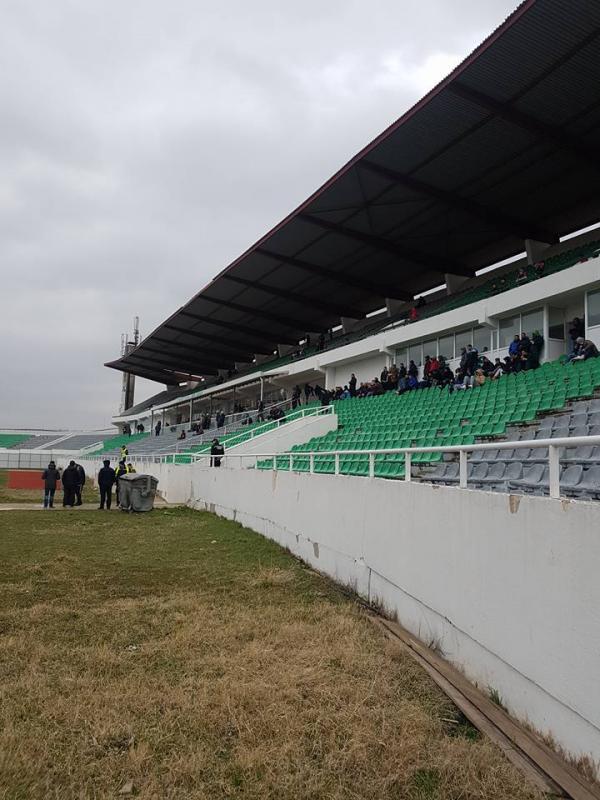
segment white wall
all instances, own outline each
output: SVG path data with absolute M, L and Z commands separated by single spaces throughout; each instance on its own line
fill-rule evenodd
M 352 371 L 356 375 L 358 383 L 372 381 L 375 377 L 379 378 L 382 370 L 387 363 L 387 357 L 385 353 L 379 353 L 362 359 L 358 359 L 349 364 L 335 367 L 335 381 L 333 387 L 340 386 L 342 387 L 348 384 Z
M 160 479 L 168 500 L 187 501 L 239 522 L 280 543 L 317 568 L 397 613 L 401 623 L 426 642 L 435 640 L 449 659 L 482 687 L 496 688 L 514 714 L 553 736 L 567 751 L 600 759 L 600 583 L 600 504 L 525 497 L 375 479 L 248 470 L 201 470 L 191 467 L 165 467 Z

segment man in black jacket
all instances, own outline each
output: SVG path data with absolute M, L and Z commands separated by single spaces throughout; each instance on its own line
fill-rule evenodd
M 112 487 L 116 481 L 115 470 L 110 467 L 110 461 L 107 459 L 103 461 L 103 467 L 99 470 L 98 477 L 98 484 L 100 492 L 100 503 L 99 510 L 104 510 L 105 504 L 106 502 L 106 509 L 110 511 L 112 500 Z
M 83 487 L 86 479 L 86 475 L 83 467 L 79 464 L 75 464 L 77 471 L 78 477 L 78 481 L 75 487 L 75 493 L 76 501 L 75 505 L 80 506 L 82 505 L 82 498 L 81 496 Z
M 210 453 L 213 458 L 211 458 L 211 466 L 217 467 L 221 467 L 221 459 L 219 456 L 224 456 L 224 447 L 216 437 L 212 443 Z
M 75 494 L 76 488 L 80 479 L 77 467 L 74 461 L 70 461 L 69 465 L 63 472 L 62 478 L 63 490 L 63 507 L 73 507 L 75 500 Z
M 41 477 L 44 482 L 44 500 L 43 504 L 44 508 L 53 508 L 54 497 L 57 485 L 60 479 L 60 474 L 56 466 L 54 461 L 50 461 L 47 468 L 43 472 Z

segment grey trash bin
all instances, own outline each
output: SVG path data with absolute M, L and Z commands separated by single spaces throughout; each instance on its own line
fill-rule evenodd
M 122 510 L 140 512 L 151 511 L 153 507 L 158 481 L 154 476 L 146 474 L 139 474 L 135 473 L 122 476 L 119 480 L 120 503 Z

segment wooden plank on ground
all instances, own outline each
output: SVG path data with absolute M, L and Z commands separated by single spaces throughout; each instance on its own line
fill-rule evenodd
M 562 791 L 558 796 L 570 797 L 574 800 L 600 800 L 600 789 L 588 782 L 574 767 L 563 760 L 535 734 L 524 728 L 472 684 L 456 669 L 398 624 L 382 618 L 371 617 L 378 625 L 396 637 L 425 669 L 444 691 L 452 687 L 452 699 L 470 721 L 499 744 L 510 759 L 525 772 L 532 781 L 541 788 L 540 782 L 545 783 L 544 791 L 557 793 L 559 786 Z M 491 730 L 503 735 L 491 735 Z M 513 757 L 514 752 L 521 755 Z M 487 726 L 482 717 L 488 722 Z

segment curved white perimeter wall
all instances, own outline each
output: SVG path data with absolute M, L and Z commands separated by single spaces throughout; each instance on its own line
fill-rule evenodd
M 363 596 L 383 603 L 409 631 L 428 643 L 434 639 L 448 659 L 463 669 L 469 678 L 483 688 L 494 687 L 501 695 L 512 713 L 553 736 L 568 752 L 600 757 L 600 503 L 571 502 L 376 479 L 222 469 L 200 470 L 190 466 L 161 466 L 161 489 L 169 502 L 186 502 L 239 522 L 276 541 L 339 582 L 351 585 Z

